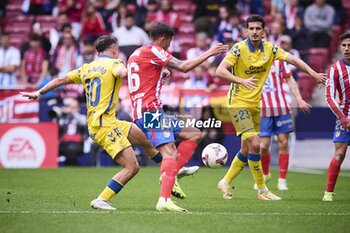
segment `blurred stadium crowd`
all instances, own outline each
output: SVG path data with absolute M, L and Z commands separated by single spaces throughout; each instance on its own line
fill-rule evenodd
M 293 54 L 300 57 L 318 72 L 325 72 L 331 62 L 338 58 L 338 36 L 350 28 L 350 1 L 346 0 L 201 0 L 49 0 L 1 0 L 0 5 L 0 32 L 1 36 L 0 59 L 0 90 L 19 89 L 37 89 L 56 77 L 95 59 L 97 55 L 94 46 L 94 40 L 101 35 L 112 34 L 118 38 L 120 49 L 120 58 L 125 61 L 136 48 L 148 42 L 148 31 L 155 22 L 164 22 L 174 28 L 176 33 L 169 50 L 177 58 L 184 59 L 196 57 L 214 44 L 220 42 L 231 46 L 236 42 L 245 39 L 245 29 L 244 20 L 250 13 L 263 15 L 270 33 L 269 40 Z M 62 148 L 70 153 L 82 153 L 86 133 L 83 126 L 85 117 L 81 108 L 84 103 L 84 91 L 82 86 L 69 85 L 46 94 L 42 97 L 40 107 L 44 105 L 64 107 L 46 109 L 52 119 L 59 117 L 61 141 L 66 139 L 77 143 L 76 147 L 63 146 Z M 206 89 L 210 91 L 228 84 L 213 75 L 224 55 L 208 59 L 206 63 L 186 75 L 173 70 L 171 79 L 166 85 L 173 87 Z M 315 83 L 305 74 L 294 70 L 293 74 L 299 84 L 301 94 L 305 100 L 311 100 Z M 83 136 L 64 138 L 64 131 L 68 135 L 69 129 Z M 129 114 L 121 108 L 124 119 Z M 65 119 L 63 115 L 72 117 Z M 221 131 L 217 134 L 222 138 Z M 73 130 L 73 123 L 77 126 Z

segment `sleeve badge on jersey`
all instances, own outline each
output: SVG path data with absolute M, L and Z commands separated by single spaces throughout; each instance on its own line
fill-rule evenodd
M 240 55 L 240 48 L 239 50 L 238 45 L 236 45 L 231 48 L 231 53 L 235 54 L 238 58 Z
M 278 47 L 274 45 L 273 44 L 272 51 L 273 55 L 275 56 L 278 50 Z

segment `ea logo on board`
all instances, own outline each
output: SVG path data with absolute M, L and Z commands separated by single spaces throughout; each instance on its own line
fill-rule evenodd
M 0 143 L 0 160 L 2 164 L 5 168 L 36 168 L 40 166 L 44 160 L 46 152 L 46 147 L 41 135 L 34 130 L 30 128 L 26 127 L 16 127 L 6 132 L 2 137 Z

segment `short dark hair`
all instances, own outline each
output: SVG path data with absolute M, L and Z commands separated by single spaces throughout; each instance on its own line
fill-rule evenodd
M 246 21 L 246 27 L 248 28 L 250 22 L 260 22 L 262 23 L 262 27 L 265 28 L 265 21 L 261 15 L 253 14 L 249 16 Z
M 132 13 L 128 12 L 127 12 L 125 16 L 125 18 L 133 18 L 134 20 L 134 15 Z
M 4 32 L 0 35 L 3 36 L 10 36 L 10 32 Z
M 30 37 L 30 41 L 41 41 L 41 36 L 37 34 L 32 34 Z
M 69 23 L 65 23 L 61 25 L 61 31 L 63 31 L 67 28 L 68 28 L 72 29 L 72 25 Z
M 175 33 L 174 29 L 167 25 L 168 24 L 160 23 L 156 23 L 155 26 L 154 24 L 150 30 L 150 36 L 152 39 L 156 39 L 163 36 L 166 37 L 173 37 Z
M 340 42 L 341 42 L 346 39 L 350 38 L 350 31 L 348 31 L 344 33 L 339 36 Z
M 109 35 L 105 35 L 100 37 L 95 41 L 95 47 L 98 53 L 99 52 L 103 52 L 107 49 L 113 44 L 119 45 L 118 44 L 118 39 L 113 36 Z

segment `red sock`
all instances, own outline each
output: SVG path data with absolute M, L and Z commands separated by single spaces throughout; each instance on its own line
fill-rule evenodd
M 270 172 L 270 163 L 271 157 L 270 152 L 265 153 L 267 154 L 261 154 L 261 160 L 263 172 L 264 175 L 268 175 Z
M 178 171 L 186 164 L 191 157 L 195 150 L 198 145 L 198 143 L 194 141 L 188 140 L 183 140 L 179 145 L 177 149 L 179 154 L 179 156 L 177 162 L 177 167 Z
M 340 169 L 342 162 L 341 160 L 337 160 L 337 156 L 333 156 L 333 157 L 331 160 L 328 170 L 328 175 L 326 189 L 327 192 L 333 192 L 334 190 L 335 185 L 337 180 L 338 174 L 339 176 Z
M 161 180 L 162 180 L 161 184 L 160 197 L 162 197 L 166 199 L 171 197 L 171 192 L 174 185 L 177 172 L 176 167 L 177 169 L 177 163 L 176 159 L 172 158 L 163 158 L 160 169 Z
M 285 179 L 287 174 L 289 162 L 289 153 L 279 153 L 278 160 L 280 170 L 280 174 L 279 178 L 284 179 Z

